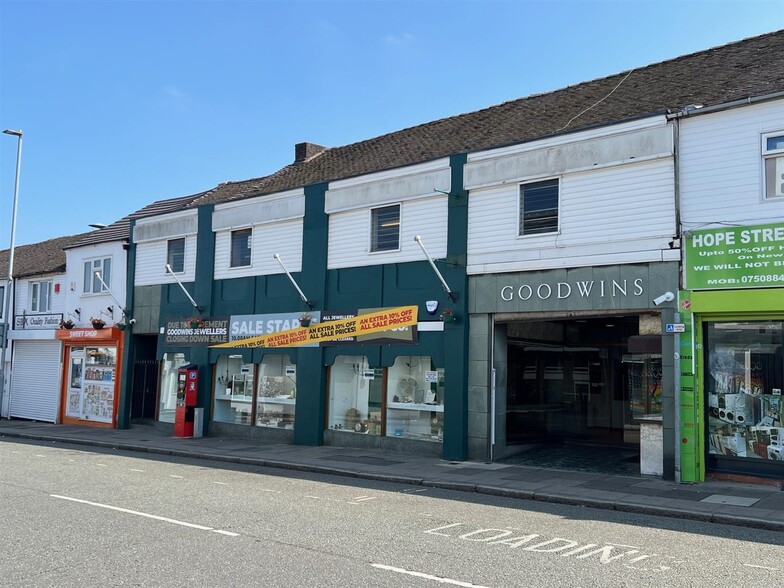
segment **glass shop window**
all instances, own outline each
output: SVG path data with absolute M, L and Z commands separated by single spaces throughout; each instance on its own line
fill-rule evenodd
M 382 431 L 382 392 L 384 369 L 370 367 L 365 356 L 338 356 L 330 371 L 328 418 L 328 428 L 335 430 L 343 430 L 376 435 L 380 435 Z
M 391 368 L 381 368 L 370 366 L 364 356 L 339 356 L 330 370 L 328 417 L 328 428 L 364 434 L 392 436 L 440 442 L 443 438 L 444 370 L 433 366 L 429 356 L 399 356 Z
M 240 424 L 251 424 L 254 394 L 254 383 L 255 365 L 244 362 L 242 355 L 225 355 L 218 358 L 215 370 L 215 387 L 213 421 Z
M 266 354 L 259 367 L 258 388 L 256 402 L 256 409 L 255 424 L 258 426 L 293 429 L 295 420 L 296 388 L 296 366 L 292 364 L 288 355 Z
M 386 435 L 436 441 L 443 440 L 443 423 L 444 369 L 435 369 L 429 356 L 399 356 L 392 367 L 388 369 L 387 390 L 387 410 Z
M 162 365 L 160 394 L 159 415 L 158 420 L 161 422 L 174 423 L 177 393 L 177 378 L 179 368 L 188 364 L 186 356 L 182 353 L 165 353 L 163 356 Z
M 708 437 L 708 453 L 726 457 L 778 461 L 784 460 L 784 426 L 782 422 L 782 390 L 784 386 L 784 321 L 749 321 L 745 322 L 716 322 L 707 324 L 705 331 L 705 347 L 707 351 L 706 378 Z

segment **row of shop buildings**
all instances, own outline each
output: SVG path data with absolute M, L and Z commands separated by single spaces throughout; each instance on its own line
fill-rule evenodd
M 101 230 L 18 249 L 19 269 L 13 288 L 14 314 L 3 416 L 121 428 L 144 420 L 175 428 L 180 368 L 188 365 L 198 373 L 197 429 L 208 435 L 256 437 L 300 444 L 334 444 L 438 455 L 451 460 L 497 460 L 550 443 L 627 445 L 641 449 L 642 472 L 697 483 L 713 472 L 784 478 L 784 114 L 784 32 L 778 32 L 337 148 L 299 143 L 292 164 L 267 177 L 223 184 L 202 193 L 155 203 Z M 283 336 L 302 340 L 277 347 Z

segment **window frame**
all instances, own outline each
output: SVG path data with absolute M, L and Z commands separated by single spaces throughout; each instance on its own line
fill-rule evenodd
M 187 241 L 185 237 L 180 237 L 167 240 L 167 255 L 166 260 L 173 273 L 177 274 L 181 274 L 185 273 L 185 261 Z M 172 244 L 182 242 L 181 262 L 182 266 L 179 270 L 175 267 L 172 252 Z
M 562 183 L 560 175 L 555 177 L 550 177 L 538 178 L 534 180 L 527 180 L 518 184 L 517 203 L 517 238 L 532 238 L 559 234 L 561 229 L 561 208 L 560 204 L 561 198 L 561 185 Z M 524 190 L 526 186 L 530 186 L 537 184 L 551 183 L 556 182 L 557 192 L 555 211 L 556 213 L 556 229 L 546 232 L 524 233 Z
M 113 266 L 113 256 L 108 256 L 96 257 L 83 260 L 83 270 L 88 263 L 91 265 L 90 270 L 90 290 L 85 289 L 85 277 L 83 274 L 82 295 L 98 295 L 110 292 Z M 106 288 L 98 281 L 99 290 L 95 292 L 94 288 L 96 281 L 94 274 L 96 270 L 95 262 L 100 262 L 100 269 L 101 277 L 106 284 Z M 110 268 L 109 275 L 109 280 L 106 279 L 106 274 L 105 267 L 108 259 Z
M 253 267 L 253 249 L 252 245 L 253 235 L 253 227 L 245 227 L 231 230 L 229 236 L 229 269 L 240 269 Z M 249 252 L 247 264 L 234 264 L 234 238 L 236 234 L 248 232 L 248 248 Z
M 774 161 L 780 158 L 784 159 L 784 147 L 777 149 L 769 149 L 767 143 L 769 139 L 780 137 L 784 138 L 784 130 L 780 130 L 770 132 L 762 133 L 760 142 L 761 150 L 761 157 L 760 161 L 761 167 L 761 193 L 763 202 L 781 202 L 784 196 L 768 195 L 767 173 L 767 163 L 770 159 Z M 784 183 L 784 178 L 781 182 Z
M 30 312 L 38 314 L 46 314 L 51 312 L 53 287 L 52 289 L 53 279 L 45 279 L 43 280 L 30 281 Z M 42 287 L 45 283 L 47 286 L 47 303 L 46 308 L 42 309 L 40 308 Z M 37 291 L 37 298 L 36 295 L 36 289 Z
M 401 252 L 402 222 L 402 203 L 399 202 L 395 203 L 390 203 L 379 206 L 369 208 L 370 220 L 369 224 L 370 230 L 369 235 L 368 252 L 371 254 L 379 254 Z M 378 211 L 385 209 L 390 209 L 394 207 L 397 207 L 397 243 L 395 248 L 387 248 L 381 249 L 375 248 L 374 235 L 377 239 L 378 232 L 375 227 L 377 218 Z

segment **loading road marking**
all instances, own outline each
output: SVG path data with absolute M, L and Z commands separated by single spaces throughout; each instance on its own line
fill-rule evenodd
M 186 527 L 205 531 L 209 531 L 229 536 L 240 536 L 238 534 L 227 531 L 219 530 L 205 526 L 151 514 L 100 503 L 85 500 L 71 497 L 51 494 L 50 497 L 115 511 L 151 519 Z
M 450 584 L 467 588 L 488 588 L 483 586 L 457 580 L 427 574 L 381 564 L 371 564 L 371 566 L 375 568 L 402 574 L 413 576 L 430 580 L 445 584 Z
M 458 522 L 427 530 L 423 532 L 433 535 L 496 546 L 505 546 L 511 549 L 519 548 L 523 551 L 565 557 L 573 557 L 579 560 L 587 560 L 595 563 L 606 564 L 617 562 L 629 568 L 645 571 L 664 571 L 672 569 L 670 566 L 662 565 L 650 568 L 645 568 L 633 565 L 644 560 L 660 556 L 656 554 L 642 554 L 639 548 L 606 542 L 602 544 L 590 543 L 583 545 L 576 541 L 558 537 L 548 538 L 539 534 L 519 534 L 512 530 L 501 528 L 482 528 L 465 532 L 467 524 Z M 464 527 L 455 533 L 457 527 Z
M 769 567 L 759 565 L 749 564 L 743 563 L 742 565 L 753 568 L 763 569 L 771 571 L 781 571 L 780 569 Z

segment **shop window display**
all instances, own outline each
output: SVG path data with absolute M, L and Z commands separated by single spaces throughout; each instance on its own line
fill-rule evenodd
M 159 415 L 158 420 L 162 422 L 175 423 L 175 412 L 177 396 L 177 380 L 179 368 L 188 364 L 186 356 L 182 353 L 165 353 L 163 356 L 163 362 L 161 376 Z
M 444 371 L 434 367 L 429 356 L 399 356 L 391 368 L 379 368 L 370 366 L 364 356 L 339 356 L 330 370 L 328 429 L 365 434 L 390 436 L 439 442 L 443 441 L 443 413 Z
M 707 370 L 708 441 L 709 453 L 726 457 L 780 461 L 784 460 L 784 426 L 782 422 L 782 390 L 784 386 L 783 323 L 779 321 L 709 323 L 706 328 Z
M 255 366 L 251 364 L 246 364 L 241 355 L 219 356 L 215 369 L 214 420 L 220 422 L 243 424 L 251 424 L 254 392 L 254 380 Z
M 437 441 L 443 440 L 443 395 L 444 369 L 435 369 L 429 356 L 399 356 L 389 370 L 387 392 L 387 408 L 386 435 Z
M 292 364 L 288 355 L 280 355 L 266 354 L 259 367 L 258 388 L 257 392 L 255 425 L 259 426 L 294 429 L 296 396 L 296 367 Z
M 328 428 L 335 430 L 344 430 L 375 435 L 381 435 L 382 421 L 381 415 L 382 405 L 383 369 L 371 368 L 365 356 L 338 356 L 330 371 L 329 408 L 328 413 Z

